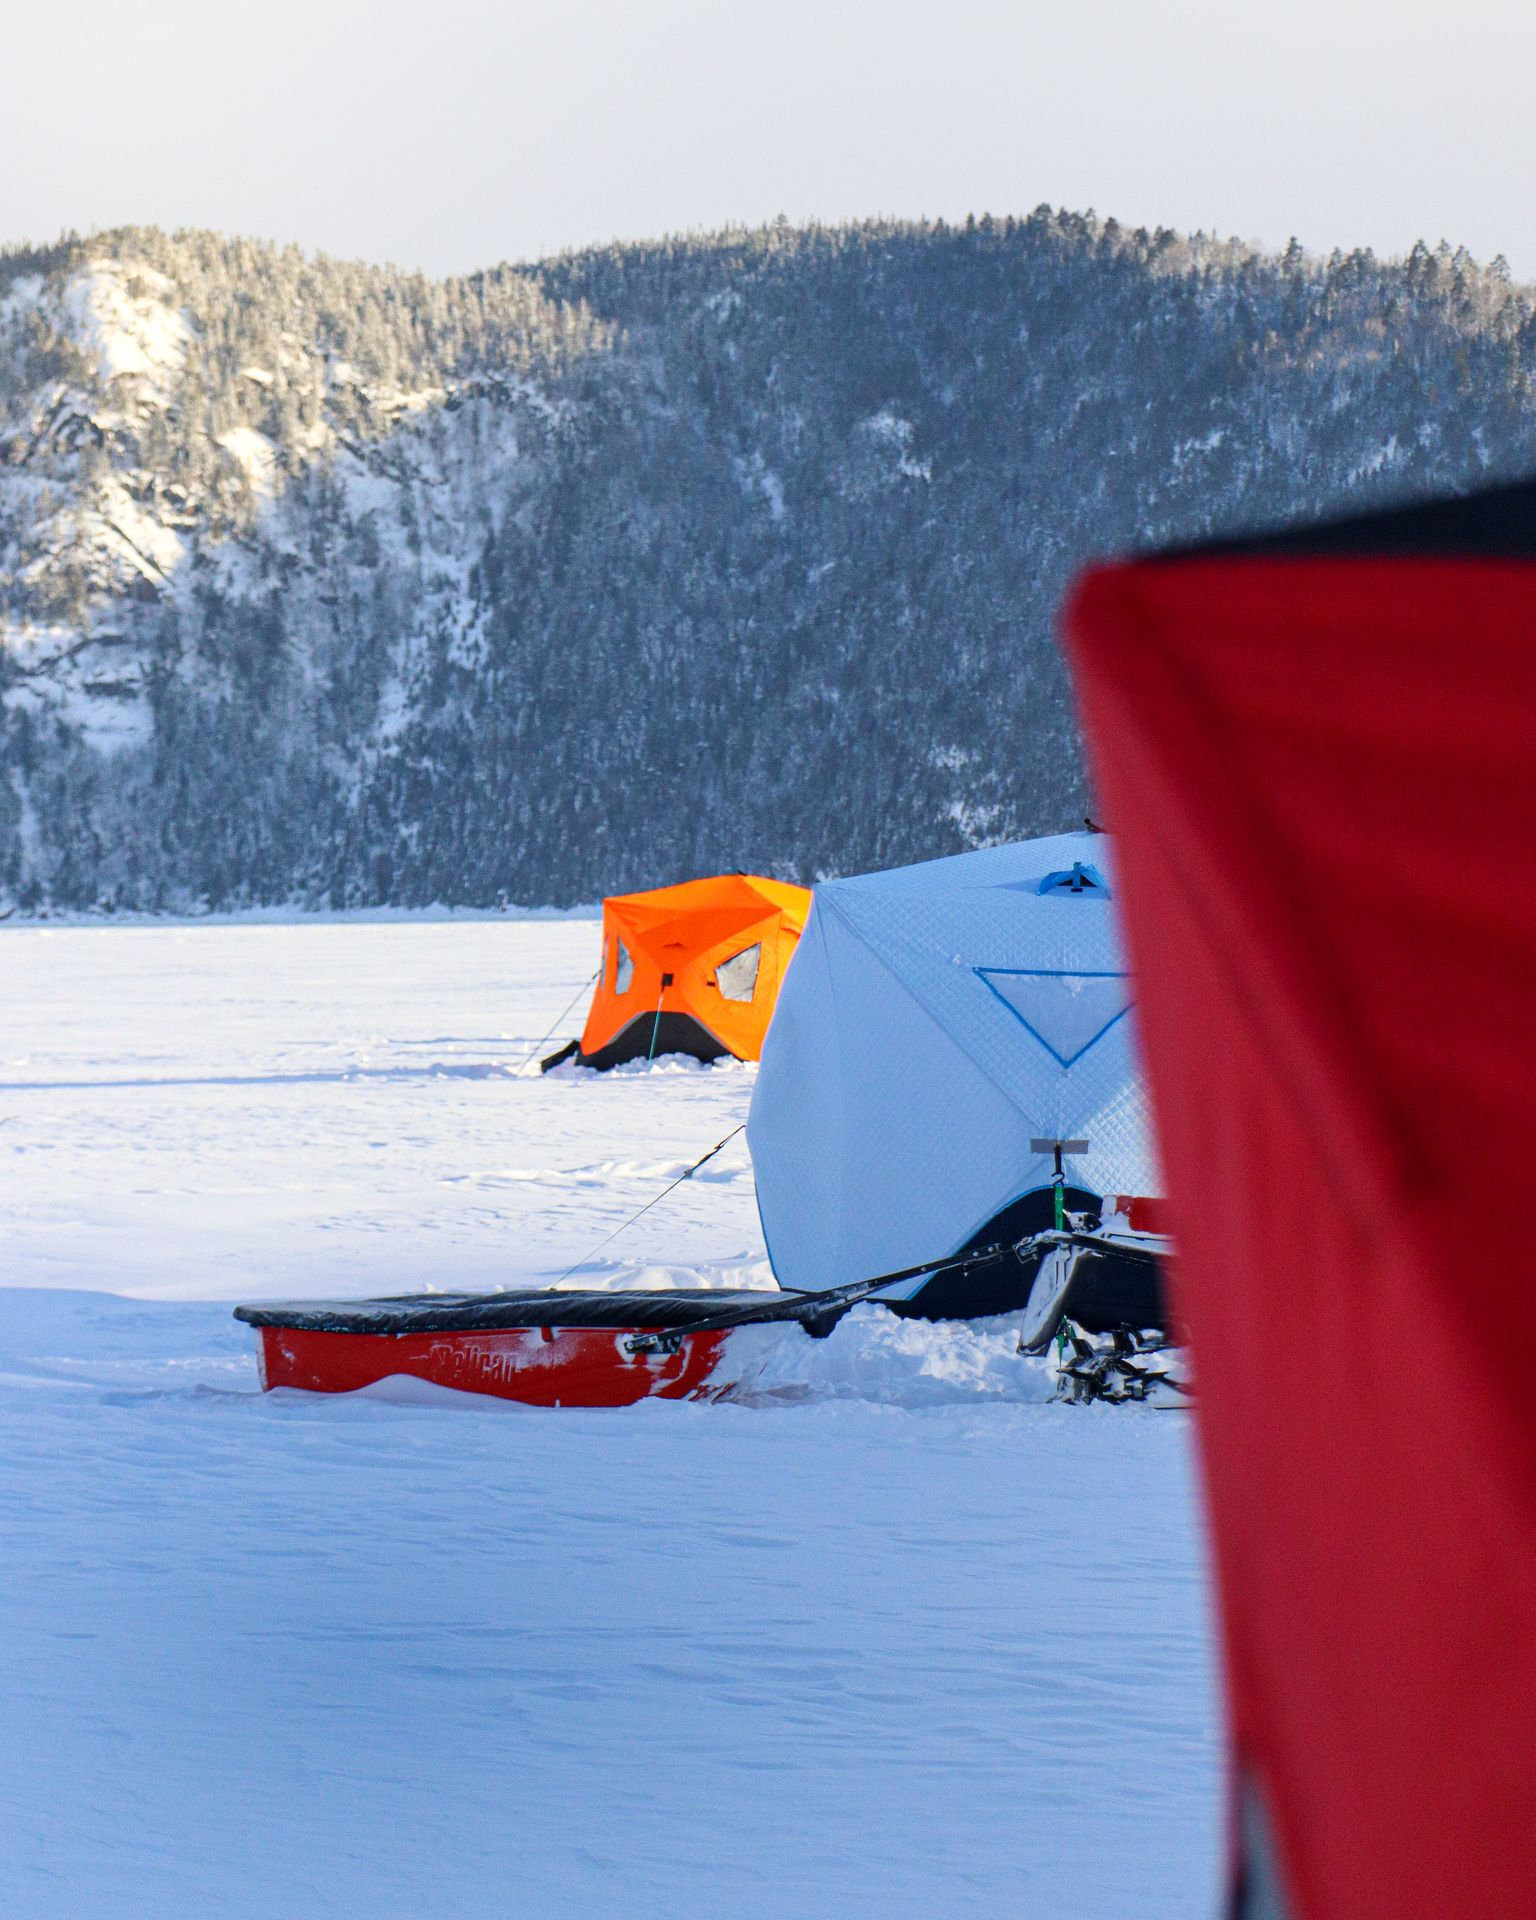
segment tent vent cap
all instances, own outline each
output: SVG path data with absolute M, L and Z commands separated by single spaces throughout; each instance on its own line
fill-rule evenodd
M 1110 891 L 1102 876 L 1096 868 L 1076 861 L 1071 868 L 1049 872 L 1039 884 L 1038 891 L 1040 895 L 1066 895 L 1080 897 L 1110 898 Z

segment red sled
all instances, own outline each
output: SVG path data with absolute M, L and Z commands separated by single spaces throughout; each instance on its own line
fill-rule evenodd
M 349 1393 L 398 1376 L 541 1407 L 621 1407 L 650 1397 L 713 1400 L 742 1383 L 743 1372 L 754 1370 L 764 1349 L 761 1340 L 730 1342 L 736 1328 L 802 1318 L 793 1298 L 768 1292 L 697 1290 L 626 1292 L 531 1290 L 496 1294 L 423 1295 L 349 1302 L 301 1302 L 237 1307 L 234 1315 L 255 1329 L 261 1385 L 324 1393 Z

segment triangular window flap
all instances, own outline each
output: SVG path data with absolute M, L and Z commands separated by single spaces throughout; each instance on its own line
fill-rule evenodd
M 975 968 L 985 985 L 1063 1067 L 1071 1067 L 1124 1016 L 1132 1003 L 1130 978 L 1125 973 L 1090 973 L 1043 970 Z
M 633 981 L 634 965 L 632 958 L 622 939 L 615 939 L 614 991 L 616 995 L 624 995 L 628 991 Z

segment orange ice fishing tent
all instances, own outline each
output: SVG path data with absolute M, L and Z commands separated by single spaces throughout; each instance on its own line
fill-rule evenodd
M 757 1060 L 783 975 L 805 923 L 812 899 L 808 889 L 752 875 L 734 873 L 604 900 L 602 966 L 582 1037 L 545 1061 L 546 1068 L 574 1056 L 581 1064 L 599 1069 L 667 1053 L 684 1053 L 706 1061 L 727 1055 Z

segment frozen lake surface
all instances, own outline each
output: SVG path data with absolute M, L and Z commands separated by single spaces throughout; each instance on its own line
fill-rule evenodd
M 28 1920 L 431 1915 L 834 1920 L 834 1916 L 1209 1916 L 1219 1865 L 1219 1728 L 1188 1424 L 1181 1414 L 1046 1405 L 1042 1370 L 1015 1359 L 1007 1327 L 927 1328 L 863 1309 L 825 1342 L 786 1346 L 755 1405 L 547 1413 L 449 1394 L 337 1399 L 258 1394 L 248 1335 L 227 1314 L 232 1299 L 539 1283 L 555 1279 L 746 1113 L 752 1069 L 659 1063 L 606 1076 L 513 1072 L 597 962 L 593 922 L 513 920 L 0 929 L 0 1258 L 0 1672 L 9 1724 L 0 1752 L 0 1884 Z M 582 1284 L 769 1284 L 741 1140 L 573 1276 Z

